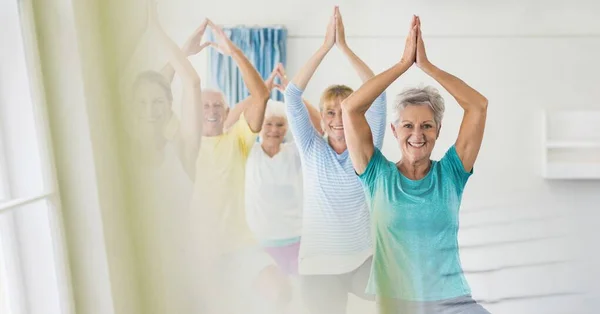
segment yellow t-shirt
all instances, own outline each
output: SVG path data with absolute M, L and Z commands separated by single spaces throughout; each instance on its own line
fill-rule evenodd
M 192 210 L 198 214 L 199 228 L 203 228 L 202 236 L 209 239 L 199 239 L 204 243 L 211 243 L 220 254 L 229 252 L 256 244 L 255 240 L 247 224 L 244 207 L 245 173 L 246 161 L 252 146 L 258 135 L 252 131 L 243 116 L 226 132 L 220 136 L 210 137 L 202 137 L 202 141 L 196 164 L 196 171 L 192 202 Z

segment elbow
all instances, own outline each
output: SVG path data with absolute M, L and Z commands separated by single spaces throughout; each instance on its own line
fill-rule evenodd
M 248 125 L 250 129 L 253 133 L 260 133 L 262 130 L 263 119 L 259 119 L 259 121 L 248 121 Z
M 357 111 L 356 106 L 353 105 L 351 101 L 347 98 L 341 102 L 342 113 L 343 112 L 347 114 L 355 114 Z
M 347 98 L 345 99 L 341 102 L 341 106 L 342 110 L 347 111 L 345 112 L 349 112 L 351 110 L 350 103 L 346 100 L 348 100 Z
M 270 93 L 268 89 L 267 89 L 265 85 L 263 89 L 262 87 L 261 90 L 252 97 L 254 98 L 261 103 L 266 103 L 270 98 Z
M 259 100 L 266 105 L 266 104 L 270 98 L 270 96 L 271 96 L 269 92 L 264 93 L 266 94 L 261 94 Z
M 284 96 L 284 100 L 287 104 L 287 100 L 289 99 L 293 99 L 295 96 L 298 97 L 295 93 L 293 93 L 288 84 L 288 85 L 285 90 L 283 94 Z M 303 96 L 299 96 L 300 99 Z
M 477 98 L 479 99 L 471 99 L 471 100 L 467 102 L 468 101 L 459 102 L 459 103 L 463 108 L 464 110 L 481 112 L 487 112 L 488 102 L 487 98 L 483 96 L 481 96 Z
M 486 97 L 482 96 L 478 103 L 480 108 L 484 111 L 487 111 L 488 105 L 488 99 Z

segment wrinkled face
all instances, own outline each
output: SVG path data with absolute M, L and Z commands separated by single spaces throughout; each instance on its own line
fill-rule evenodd
M 429 160 L 436 141 L 439 134 L 439 130 L 441 126 L 436 125 L 434 118 L 434 111 L 427 105 L 408 105 L 401 113 L 400 118 L 396 125 L 392 125 L 392 130 L 402 151 L 402 157 L 412 162 L 424 160 Z
M 265 119 L 263 125 L 260 135 L 264 144 L 270 146 L 276 146 L 280 145 L 283 141 L 285 137 L 287 130 L 287 122 L 286 118 L 278 116 L 272 116 Z
M 344 131 L 342 119 L 342 114 L 341 105 L 342 99 L 333 99 L 335 100 L 328 101 L 324 103 L 321 113 L 324 133 L 325 132 L 329 138 L 337 140 L 344 140 Z
M 204 113 L 203 130 L 203 136 L 214 136 L 222 134 L 224 124 L 228 111 L 225 101 L 222 94 L 214 91 L 206 91 L 202 93 L 202 100 Z
M 153 137 L 162 137 L 162 131 L 164 126 L 171 117 L 171 103 L 164 89 L 159 84 L 151 82 L 141 82 L 134 91 L 134 113 L 136 120 L 136 132 L 144 138 L 149 140 Z

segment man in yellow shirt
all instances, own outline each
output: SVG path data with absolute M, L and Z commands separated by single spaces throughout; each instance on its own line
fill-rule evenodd
M 245 170 L 247 157 L 262 127 L 266 104 L 270 94 L 269 88 L 239 48 L 235 46 L 219 28 L 209 22 L 217 40 L 213 46 L 223 54 L 231 56 L 238 66 L 250 95 L 239 108 L 244 108 L 238 120 L 225 131 L 225 123 L 229 111 L 222 93 L 218 90 L 204 89 L 202 93 L 204 115 L 201 145 L 195 164 L 194 187 L 191 205 L 191 211 L 198 217 L 193 223 L 198 223 L 200 243 L 205 253 L 204 259 L 211 261 L 207 270 L 214 280 L 209 283 L 209 288 L 215 295 L 216 311 L 220 313 L 242 310 L 246 313 L 252 313 L 256 306 L 255 302 L 277 303 L 281 297 L 280 291 L 288 291 L 282 285 L 286 282 L 270 257 L 259 248 L 247 224 L 244 210 Z M 268 81 L 272 82 L 273 74 Z

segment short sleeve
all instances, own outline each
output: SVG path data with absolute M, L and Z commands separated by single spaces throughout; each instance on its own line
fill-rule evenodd
M 444 156 L 440 161 L 440 164 L 445 174 L 449 175 L 453 182 L 457 183 L 460 188 L 464 188 L 469 177 L 473 174 L 473 170 L 470 172 L 465 171 L 463 164 L 458 155 L 455 147 L 453 144 L 448 150 Z
M 232 127 L 229 132 L 233 136 L 239 141 L 243 155 L 247 157 L 259 134 L 253 132 L 245 119 L 244 115 L 242 114 L 239 119 Z
M 372 156 L 370 159 L 366 169 L 362 174 L 358 175 L 359 179 L 363 185 L 366 192 L 370 194 L 376 189 L 376 185 L 377 179 L 385 168 L 388 163 L 387 159 L 383 155 L 379 149 L 375 148 Z

